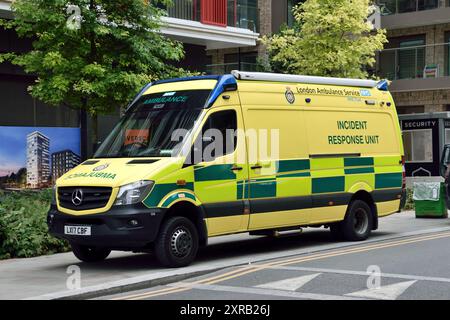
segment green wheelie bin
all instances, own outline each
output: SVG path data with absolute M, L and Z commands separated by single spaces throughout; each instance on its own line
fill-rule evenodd
M 415 206 L 415 210 L 416 218 L 448 218 L 447 207 L 445 189 L 444 183 L 440 182 L 415 182 L 414 185 L 414 190 L 413 197 Z

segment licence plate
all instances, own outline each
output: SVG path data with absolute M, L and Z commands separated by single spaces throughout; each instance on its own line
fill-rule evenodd
M 66 225 L 64 228 L 64 234 L 69 235 L 90 236 L 91 234 L 91 227 L 89 226 L 70 226 Z

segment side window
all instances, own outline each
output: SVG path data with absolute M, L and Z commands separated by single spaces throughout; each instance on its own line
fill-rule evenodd
M 202 160 L 206 162 L 211 161 L 218 157 L 233 153 L 236 148 L 237 138 L 236 134 L 237 126 L 237 118 L 235 110 L 226 110 L 222 111 L 216 112 L 209 116 L 202 129 Z

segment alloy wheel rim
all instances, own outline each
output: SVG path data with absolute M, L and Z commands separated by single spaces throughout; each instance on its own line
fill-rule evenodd
M 171 239 L 171 250 L 174 256 L 181 258 L 186 257 L 191 252 L 192 246 L 192 237 L 190 233 L 186 228 L 180 227 L 173 232 Z

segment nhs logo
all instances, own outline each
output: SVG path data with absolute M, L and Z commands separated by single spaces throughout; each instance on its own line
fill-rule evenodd
M 369 90 L 360 90 L 360 95 L 364 97 L 368 97 L 372 95 L 371 94 Z

